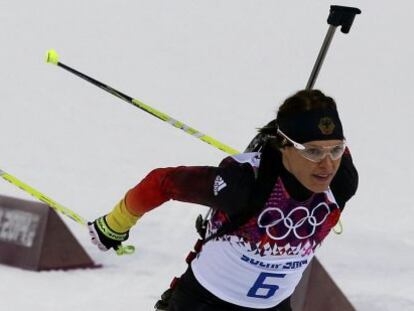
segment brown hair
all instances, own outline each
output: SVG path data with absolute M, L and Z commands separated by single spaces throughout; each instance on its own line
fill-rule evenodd
M 321 109 L 331 109 L 336 110 L 336 104 L 332 97 L 327 96 L 319 90 L 301 90 L 289 97 L 282 103 L 278 109 L 276 119 L 272 121 L 265 126 L 259 129 L 259 133 L 272 136 L 276 139 L 276 144 L 279 148 L 286 145 L 286 140 L 282 139 L 276 134 L 277 126 L 277 122 L 282 118 L 287 118 L 298 114 L 304 112 L 312 110 Z
M 329 97 L 324 94 L 319 90 L 301 90 L 292 96 L 286 99 L 283 103 L 279 108 L 277 114 L 277 119 L 284 117 L 288 117 L 294 115 L 298 113 L 312 110 L 317 109 L 336 109 L 336 104 L 333 98 Z

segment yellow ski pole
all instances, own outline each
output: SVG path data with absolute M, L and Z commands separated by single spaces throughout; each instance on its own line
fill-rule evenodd
M 36 189 L 32 187 L 20 180 L 14 176 L 6 172 L 0 168 L 0 176 L 5 180 L 18 187 L 22 190 L 48 205 L 56 211 L 62 214 L 83 226 L 86 227 L 88 223 L 87 220 L 70 209 L 64 206 L 45 195 Z M 130 245 L 121 246 L 116 250 L 117 255 L 132 254 L 135 250 L 134 246 Z
M 56 211 L 68 217 L 78 223 L 84 226 L 87 226 L 87 221 L 82 217 L 71 210 L 58 203 L 34 188 L 23 182 L 14 176 L 0 169 L 0 176 L 7 181 L 23 190 L 37 199 L 43 202 L 52 208 Z
M 109 93 L 125 101 L 146 112 L 159 119 L 170 124 L 175 127 L 182 130 L 187 133 L 229 154 L 236 154 L 240 152 L 211 137 L 193 128 L 154 108 L 115 89 L 101 82 L 78 71 L 64 64 L 59 61 L 59 56 L 55 50 L 48 50 L 46 56 L 46 62 L 52 64 L 56 65 L 87 81 Z

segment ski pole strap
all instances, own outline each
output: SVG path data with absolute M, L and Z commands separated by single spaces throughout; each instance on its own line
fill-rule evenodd
M 115 251 L 118 256 L 126 255 L 130 255 L 134 253 L 135 251 L 135 247 L 132 245 L 125 245 L 125 246 L 121 244 Z

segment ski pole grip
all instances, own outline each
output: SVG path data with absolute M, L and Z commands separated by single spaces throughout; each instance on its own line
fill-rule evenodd
M 341 26 L 341 32 L 345 33 L 349 32 L 356 15 L 361 13 L 361 10 L 357 8 L 353 7 L 349 7 L 333 5 L 330 8 L 330 13 L 327 20 L 328 24 L 329 24 L 333 26 Z

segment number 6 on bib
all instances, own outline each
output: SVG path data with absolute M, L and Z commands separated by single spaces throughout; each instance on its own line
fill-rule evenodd
M 254 284 L 247 294 L 248 297 L 267 299 L 273 296 L 279 288 L 279 286 L 274 284 L 266 284 L 265 281 L 270 279 L 273 278 L 283 278 L 287 275 L 285 274 L 270 273 L 262 272 L 259 276 Z

